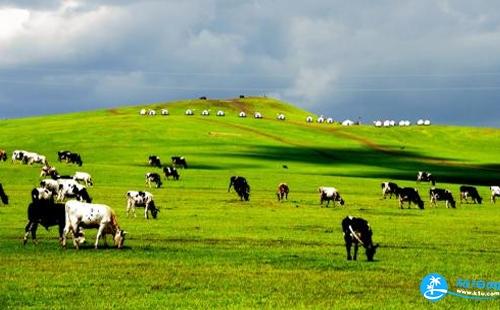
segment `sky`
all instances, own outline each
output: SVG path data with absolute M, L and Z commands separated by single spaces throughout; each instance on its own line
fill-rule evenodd
M 242 95 L 275 97 L 315 113 L 341 120 L 349 118 L 367 123 L 380 119 L 429 119 L 435 123 L 496 127 L 500 127 L 500 1 L 438 0 L 379 1 L 291 0 L 186 0 L 181 1 L 79 0 L 0 0 L 0 119 L 69 112 L 199 97 L 232 98 Z

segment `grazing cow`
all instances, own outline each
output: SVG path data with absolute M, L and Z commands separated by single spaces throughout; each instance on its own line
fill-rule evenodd
M 84 186 L 93 186 L 93 182 L 90 174 L 85 172 L 78 172 L 77 170 L 73 176 L 73 180 L 77 181 L 78 182 L 82 182 L 86 185 Z
M 496 203 L 496 197 L 500 197 L 500 186 L 491 186 L 490 189 L 491 193 L 491 197 L 490 199 L 492 203 Z
M 385 200 L 388 194 L 391 199 L 392 199 L 392 195 L 395 195 L 397 198 L 398 194 L 399 187 L 396 183 L 390 182 L 382 182 L 381 185 L 383 197 Z
M 155 155 L 150 155 L 148 160 L 149 164 L 149 165 L 154 166 L 161 168 L 162 165 L 161 164 L 160 157 Z
M 176 167 L 180 166 L 184 168 L 187 168 L 187 164 L 186 160 L 184 156 L 172 156 L 171 158 L 173 166 Z
M 155 183 L 156 184 L 156 188 L 160 188 L 162 184 L 160 175 L 159 174 L 154 172 L 149 172 L 151 173 L 146 173 L 145 178 L 146 185 L 147 183 L 150 189 L 151 187 L 151 183 Z
M 58 175 L 58 173 L 55 167 L 46 165 L 41 168 L 40 177 L 44 177 L 48 176 L 52 177 L 53 176 Z
M 249 199 L 250 191 L 250 187 L 245 178 L 240 176 L 232 176 L 230 179 L 229 187 L 228 188 L 228 193 L 233 185 L 236 192 L 240 198 L 240 200 L 243 200 L 248 201 Z
M 95 249 L 97 249 L 99 240 L 102 236 L 104 243 L 107 247 L 106 234 L 110 234 L 114 236 L 114 242 L 119 249 L 123 247 L 126 231 L 120 229 L 119 225 L 118 225 L 115 212 L 108 206 L 103 204 L 94 204 L 86 203 L 74 200 L 70 200 L 65 205 L 65 225 L 62 240 L 62 246 L 66 248 L 66 240 L 69 232 L 73 232 L 73 243 L 76 249 L 78 249 L 83 237 L 81 236 L 80 229 L 83 228 L 98 228 L 95 245 Z
M 372 232 L 371 228 L 369 224 L 365 219 L 349 216 L 345 218 L 341 222 L 344 237 L 347 255 L 347 260 L 357 260 L 357 255 L 359 243 L 365 248 L 366 252 L 367 260 L 372 261 L 377 249 L 379 246 L 378 244 L 374 245 L 372 239 Z M 351 247 L 354 242 L 354 254 L 355 255 L 351 256 Z
M 69 154 L 68 152 L 65 158 L 67 164 L 68 163 L 73 163 L 79 165 L 77 166 L 82 166 L 83 162 L 80 155 L 77 153 L 73 153 L 69 152 Z
M 135 209 L 137 207 L 144 207 L 144 217 L 149 220 L 148 212 L 149 210 L 154 220 L 157 218 L 157 214 L 159 210 L 155 205 L 152 194 L 148 192 L 142 191 L 128 191 L 126 197 L 127 195 L 127 207 L 126 212 L 128 217 L 131 211 L 136 218 Z
M 431 173 L 423 171 L 419 171 L 417 174 L 417 182 L 421 182 L 421 181 L 433 183 L 431 184 L 434 186 L 436 181 L 434 176 Z
M 48 163 L 45 156 L 32 152 L 28 152 L 24 151 L 23 155 L 22 160 L 23 163 L 31 165 L 34 163 L 38 163 L 46 165 L 48 165 Z
M 65 225 L 65 204 L 54 203 L 53 199 L 37 199 L 32 195 L 33 201 L 29 205 L 27 210 L 28 222 L 25 228 L 25 233 L 23 241 L 24 246 L 27 243 L 29 234 L 31 235 L 33 243 L 37 244 L 36 235 L 38 225 L 42 225 L 47 231 L 49 227 L 57 225 L 59 229 L 59 240 L 62 241 L 63 230 Z
M 75 198 L 80 201 L 84 201 L 88 203 L 92 203 L 92 199 L 89 195 L 86 188 L 82 185 L 73 180 L 63 179 L 58 179 L 59 186 L 57 198 L 57 201 L 62 201 L 67 198 Z
M 469 197 L 473 199 L 471 200 L 475 203 L 481 204 L 482 202 L 482 197 L 480 197 L 478 192 L 476 188 L 472 186 L 469 186 L 463 185 L 461 186 L 460 187 L 460 202 L 461 204 L 464 199 L 467 203 Z
M 277 193 L 276 193 L 278 200 L 279 201 L 283 201 L 285 198 L 287 201 L 289 190 L 289 186 L 286 184 L 288 183 L 280 183 L 278 186 Z
M 456 208 L 456 203 L 453 197 L 452 192 L 446 189 L 432 188 L 429 190 L 430 202 L 430 203 L 437 207 L 437 201 L 444 201 L 446 202 L 446 206 L 448 209 L 450 204 L 452 208 Z
M 318 190 L 320 194 L 320 204 L 322 205 L 323 201 L 327 201 L 327 203 L 326 207 L 328 207 L 330 201 L 333 201 L 334 207 L 337 200 L 342 206 L 346 203 L 340 195 L 336 188 L 332 187 L 328 187 L 320 186 Z
M 5 150 L 1 149 L 0 150 L 0 160 L 2 161 L 6 161 L 7 159 L 7 154 Z
M 171 176 L 172 176 L 174 180 L 179 180 L 179 174 L 176 168 L 174 167 L 168 166 L 163 168 L 163 171 L 167 180 Z
M 9 200 L 8 197 L 5 192 L 1 183 L 0 184 L 0 200 L 1 200 L 3 204 L 8 205 Z
M 408 202 L 408 207 L 409 209 L 412 202 L 416 204 L 417 204 L 420 209 L 424 209 L 424 202 L 422 201 L 417 189 L 415 188 L 406 187 L 404 188 L 400 188 L 398 192 L 399 196 L 400 206 L 401 209 L 403 209 L 403 204 L 404 202 Z

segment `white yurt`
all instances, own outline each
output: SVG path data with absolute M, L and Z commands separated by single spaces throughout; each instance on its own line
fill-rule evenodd
M 280 120 L 285 120 L 286 119 L 284 114 L 280 113 L 282 114 L 278 114 L 277 119 Z
M 225 116 L 225 115 L 224 111 L 220 110 L 217 112 L 217 116 Z
M 309 115 L 306 119 L 307 124 L 308 123 L 311 123 L 313 120 L 314 119 L 310 116 Z
M 263 117 L 261 113 L 259 112 L 255 112 L 254 114 L 254 118 L 259 119 L 261 119 Z
M 347 119 L 342 122 L 342 126 L 350 126 L 354 125 L 354 122 L 351 120 Z
M 193 111 L 191 109 L 187 109 L 185 112 L 185 116 L 186 115 L 190 116 L 193 115 Z
M 239 113 L 239 117 L 243 117 L 242 118 L 246 117 L 246 113 L 242 111 Z
M 381 127 L 383 126 L 383 122 L 379 120 L 373 122 L 375 127 Z
M 146 115 L 147 113 L 146 109 L 141 109 L 140 111 L 140 115 Z
M 329 124 L 333 124 L 334 122 L 333 118 L 327 118 L 327 123 Z
M 161 115 L 169 115 L 169 111 L 166 109 L 162 109 L 161 111 Z
M 203 116 L 208 116 L 210 114 L 208 110 L 203 110 L 201 114 Z

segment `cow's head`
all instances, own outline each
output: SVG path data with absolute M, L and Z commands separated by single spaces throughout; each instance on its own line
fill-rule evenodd
M 424 202 L 421 200 L 420 199 L 417 203 L 417 204 L 420 209 L 424 209 Z
M 127 233 L 127 232 L 118 228 L 115 234 L 114 238 L 114 242 L 118 249 L 121 249 L 123 246 L 125 240 L 125 236 Z
M 481 204 L 482 202 L 482 197 L 481 197 L 478 195 L 476 199 L 478 204 Z
M 76 163 L 79 164 L 77 165 L 81 167 L 83 164 L 83 160 L 82 162 L 81 158 L 79 154 L 76 159 Z
M 160 211 L 155 205 L 154 201 L 150 201 L 150 202 L 147 207 L 150 211 L 153 218 L 154 219 L 156 219 L 159 211 Z
M 378 247 L 379 247 L 379 244 L 374 245 L 372 244 L 371 244 L 366 247 L 366 252 L 367 260 L 369 261 L 373 261 L 374 256 Z

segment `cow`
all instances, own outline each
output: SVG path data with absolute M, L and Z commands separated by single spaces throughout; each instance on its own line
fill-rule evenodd
M 398 192 L 399 194 L 400 208 L 403 209 L 403 204 L 404 202 L 408 202 L 408 208 L 410 208 L 412 202 L 416 204 L 420 209 L 424 209 L 424 202 L 422 201 L 417 189 L 416 188 L 404 187 L 405 188 L 400 188 Z
M 70 154 L 73 152 L 66 150 L 61 150 L 57 152 L 58 160 L 59 162 L 64 161 L 66 161 L 66 156 L 67 158 L 68 154 Z
M 286 184 L 288 183 L 280 183 L 278 186 L 277 193 L 276 193 L 278 200 L 279 201 L 283 201 L 285 198 L 287 201 L 289 190 L 289 186 Z
M 392 199 L 392 195 L 398 196 L 399 187 L 396 183 L 390 182 L 383 182 L 381 184 L 383 199 L 387 199 L 386 198 L 389 194 L 389 198 Z
M 365 248 L 368 261 L 373 261 L 374 256 L 379 245 L 379 244 L 374 245 L 372 239 L 372 231 L 370 226 L 368 222 L 362 218 L 358 218 L 350 216 L 348 216 L 343 219 L 341 224 L 346 248 L 347 256 L 347 260 L 357 260 L 357 255 L 359 243 Z M 354 243 L 354 254 L 355 255 L 351 256 L 351 247 Z
M 422 181 L 427 182 L 429 182 L 433 185 L 431 186 L 435 186 L 435 182 L 436 182 L 435 178 L 431 173 L 423 171 L 419 171 L 417 174 L 417 183 Z
M 65 203 L 65 225 L 62 238 L 62 247 L 66 247 L 67 236 L 71 231 L 73 234 L 73 243 L 76 249 L 79 249 L 79 245 L 83 242 L 80 230 L 82 228 L 98 228 L 95 244 L 95 249 L 97 249 L 99 240 L 102 236 L 104 243 L 107 247 L 106 234 L 110 234 L 114 236 L 114 242 L 118 249 L 123 247 L 125 236 L 127 232 L 121 229 L 118 225 L 115 212 L 108 206 L 103 204 L 94 204 L 82 202 L 74 200 L 71 200 Z
M 84 186 L 93 186 L 93 183 L 92 178 L 90 174 L 85 172 L 81 172 L 77 171 L 73 176 L 73 180 L 77 181 L 78 182 L 82 182 L 86 185 Z
M 55 167 L 47 165 L 46 165 L 41 168 L 40 177 L 44 177 L 48 176 L 52 177 L 53 176 L 58 175 L 57 169 Z
M 59 241 L 62 241 L 63 230 L 65 225 L 65 205 L 60 203 L 54 203 L 53 197 L 46 199 L 39 197 L 34 193 L 38 191 L 32 190 L 32 201 L 29 205 L 27 210 L 28 222 L 25 228 L 25 232 L 23 240 L 24 245 L 27 243 L 30 233 L 33 243 L 37 244 L 36 235 L 38 225 L 42 225 L 47 231 L 49 227 L 57 225 L 59 230 Z
M 452 192 L 446 189 L 444 189 L 434 188 L 434 187 L 429 190 L 430 202 L 432 205 L 437 206 L 437 201 L 444 201 L 446 202 L 446 206 L 448 209 L 450 204 L 452 208 L 456 208 L 456 203 L 453 197 Z
M 12 154 L 11 162 L 13 163 L 18 162 L 22 162 L 23 164 L 24 154 L 27 152 L 23 150 L 14 150 Z
M 238 176 L 232 176 L 231 178 L 230 176 L 230 181 L 228 189 L 228 193 L 233 186 L 241 201 L 242 200 L 248 201 L 249 199 L 250 191 L 250 187 L 247 181 L 244 177 Z
M 320 194 L 320 203 L 322 206 L 323 202 L 323 201 L 327 201 L 327 203 L 326 207 L 328 207 L 330 201 L 334 201 L 333 202 L 335 208 L 335 203 L 338 201 L 342 207 L 345 203 L 344 199 L 342 198 L 336 188 L 332 187 L 326 187 L 322 186 L 318 188 L 318 190 Z
M 65 157 L 66 163 L 72 163 L 76 164 L 81 167 L 83 164 L 83 162 L 80 155 L 77 153 L 73 153 L 69 152 Z
M 8 205 L 9 201 L 9 199 L 5 192 L 1 183 L 0 184 L 0 200 L 1 200 L 3 204 Z
M 5 162 L 7 159 L 7 152 L 5 150 L 1 149 L 0 150 L 0 160 Z
M 127 207 L 126 212 L 128 217 L 131 211 L 136 218 L 135 209 L 137 207 L 144 207 L 144 217 L 149 220 L 148 212 L 149 210 L 154 220 L 157 218 L 157 214 L 159 210 L 155 205 L 152 194 L 148 192 L 142 191 L 128 191 L 126 195 L 127 197 Z
M 184 156 L 173 156 L 171 157 L 172 165 L 175 167 L 179 167 L 188 168 L 186 160 Z
M 57 194 L 59 190 L 59 183 L 57 180 L 51 179 L 43 179 L 40 183 L 40 187 L 45 188 L 52 192 L 52 194 Z
M 173 177 L 174 180 L 179 180 L 180 175 L 179 174 L 176 168 L 171 166 L 166 166 L 168 167 L 163 167 L 163 171 L 167 180 L 169 177 Z
M 472 186 L 469 186 L 463 185 L 461 186 L 460 187 L 460 202 L 461 204 L 464 199 L 467 203 L 468 201 L 469 196 L 470 197 L 474 203 L 481 204 L 482 202 L 482 197 L 480 197 L 478 192 L 476 188 Z
M 34 163 L 38 163 L 46 165 L 48 165 L 48 162 L 45 156 L 41 155 L 37 153 L 31 152 L 24 152 L 23 155 L 22 162 L 26 164 L 32 165 Z
M 496 203 L 496 197 L 500 197 L 500 186 L 490 186 L 491 196 L 491 198 L 490 199 L 492 203 Z
M 148 172 L 150 173 L 146 173 L 145 178 L 146 185 L 147 183 L 150 189 L 151 187 L 151 183 L 155 183 L 156 184 L 156 188 L 160 188 L 162 184 L 160 175 L 158 173 L 152 172 Z
M 153 166 L 161 168 L 162 165 L 161 164 L 160 157 L 155 155 L 150 155 L 148 161 L 150 166 Z
M 80 201 L 84 201 L 88 203 L 92 203 L 92 199 L 89 195 L 86 188 L 82 185 L 73 180 L 63 179 L 59 179 L 59 187 L 57 197 L 57 201 L 62 201 L 67 198 L 75 198 Z

